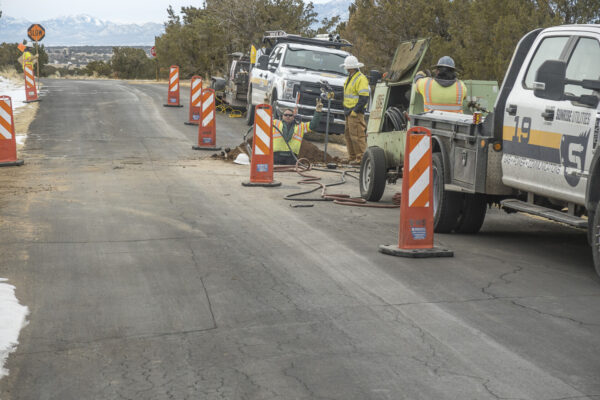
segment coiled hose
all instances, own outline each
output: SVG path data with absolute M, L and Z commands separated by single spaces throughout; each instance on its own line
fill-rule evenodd
M 384 127 L 383 131 L 387 132 L 390 131 L 398 131 L 405 130 L 407 126 L 407 120 L 405 115 L 403 111 L 397 107 L 389 107 L 385 113 L 385 118 Z

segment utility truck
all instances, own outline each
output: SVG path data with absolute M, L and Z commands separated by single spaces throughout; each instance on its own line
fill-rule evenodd
M 214 89 L 218 98 L 225 103 L 235 108 L 246 108 L 246 103 L 250 69 L 251 65 L 249 56 L 245 55 L 240 52 L 236 52 L 229 55 L 231 59 L 229 66 L 228 72 L 225 77 L 217 76 L 212 76 L 210 87 Z
M 348 73 L 340 66 L 349 53 L 343 50 L 351 46 L 349 42 L 330 36 L 315 38 L 307 38 L 280 31 L 267 31 L 263 38 L 266 53 L 259 56 L 256 64 L 250 73 L 250 80 L 247 95 L 247 122 L 250 126 L 253 122 L 255 105 L 266 103 L 273 105 L 276 118 L 283 108 L 296 108 L 302 121 L 310 121 L 314 113 L 316 100 L 321 94 L 322 81 L 326 81 L 335 93 L 330 110 L 329 133 L 344 133 L 343 86 Z M 327 120 L 323 119 L 317 131 L 324 132 Z
M 539 216 L 587 230 L 596 270 L 600 276 L 600 152 L 597 147 L 600 125 L 599 97 L 600 93 L 600 25 L 565 25 L 528 32 L 518 44 L 489 114 L 482 116 L 435 111 L 423 114 L 416 103 L 420 95 L 409 90 L 412 99 L 409 125 L 426 127 L 432 131 L 433 158 L 434 226 L 436 232 L 477 233 L 483 224 L 488 204 L 497 203 L 507 212 L 523 212 Z M 374 142 L 362 160 L 362 166 L 373 170 L 361 172 L 361 192 L 368 198 L 369 177 L 380 186 L 390 168 L 384 151 Z M 465 103 L 465 109 L 488 111 L 476 94 Z M 370 126 L 378 106 L 376 97 L 372 108 Z M 403 159 L 403 151 L 398 148 L 393 157 Z M 381 173 L 384 169 L 383 178 L 371 172 Z

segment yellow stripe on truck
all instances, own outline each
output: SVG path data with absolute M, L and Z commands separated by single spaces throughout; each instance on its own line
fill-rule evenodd
M 535 130 L 530 130 L 528 144 L 531 145 L 546 147 L 556 149 L 560 149 L 562 134 L 554 132 Z M 503 140 L 508 141 L 513 141 L 518 142 L 520 138 L 526 137 L 526 135 L 520 127 L 517 132 L 517 140 L 514 140 L 515 132 L 515 126 L 503 126 Z

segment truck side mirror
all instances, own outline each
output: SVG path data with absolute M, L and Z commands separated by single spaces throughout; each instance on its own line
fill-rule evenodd
M 376 70 L 371 70 L 370 72 L 369 81 L 369 85 L 375 85 L 380 81 L 382 77 L 382 73 L 380 71 Z
M 566 62 L 558 60 L 546 60 L 539 68 L 536 74 L 536 79 L 534 83 L 534 96 L 545 99 L 559 101 L 563 99 L 564 94 L 566 71 Z
M 261 55 L 258 59 L 257 64 L 257 68 L 261 70 L 267 70 L 269 57 L 268 55 Z
M 596 95 L 582 95 L 576 99 L 576 101 L 584 105 L 595 108 L 597 107 L 600 100 Z

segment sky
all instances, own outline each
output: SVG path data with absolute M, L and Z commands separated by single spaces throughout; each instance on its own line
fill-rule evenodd
M 24 2 L 17 0 L 0 0 L 0 9 L 4 15 L 20 19 L 25 19 L 33 22 L 51 19 L 62 16 L 85 14 L 103 20 L 124 23 L 137 23 L 152 22 L 163 23 L 168 19 L 166 10 L 170 4 L 177 13 L 182 6 L 192 6 L 199 7 L 203 4 L 203 0 L 28 0 Z M 314 4 L 327 2 L 329 0 L 313 0 Z

